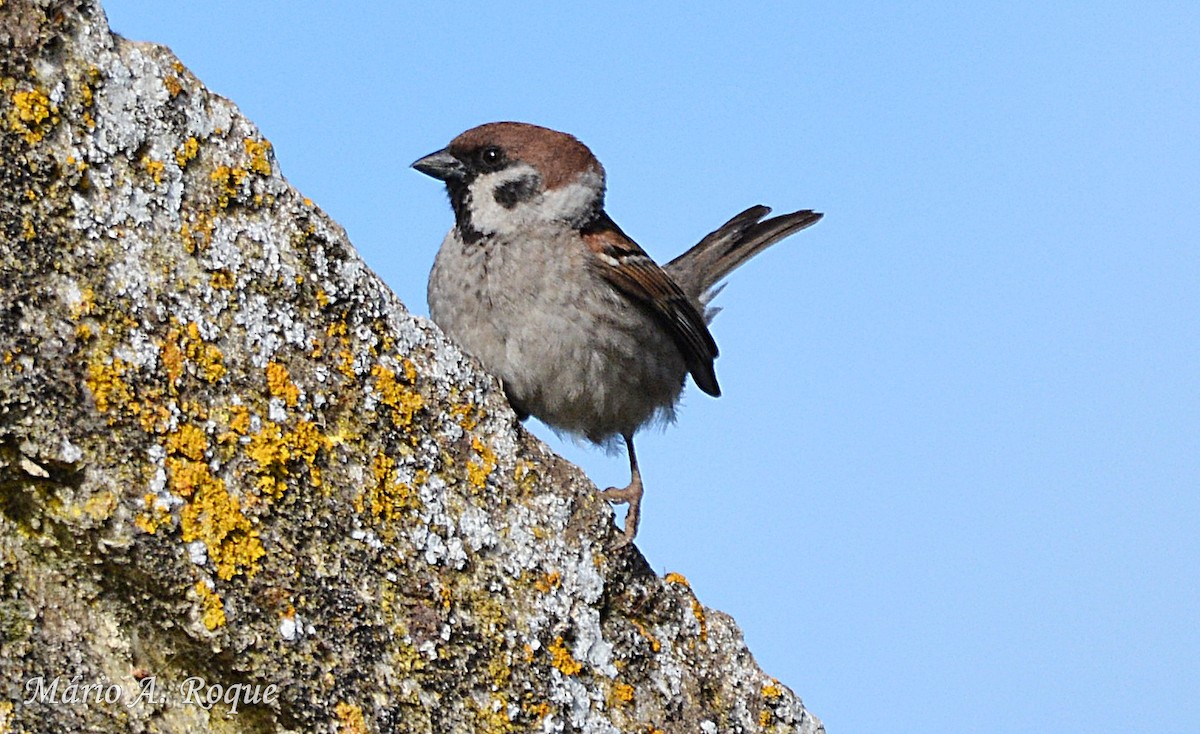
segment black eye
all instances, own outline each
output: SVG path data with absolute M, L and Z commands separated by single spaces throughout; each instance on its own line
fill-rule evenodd
M 505 156 L 503 150 L 496 146 L 489 146 L 482 149 L 479 153 L 479 159 L 481 166 L 487 170 L 497 170 L 503 166 L 505 162 Z

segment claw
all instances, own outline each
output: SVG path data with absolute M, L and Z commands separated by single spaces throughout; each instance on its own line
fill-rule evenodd
M 606 500 L 614 504 L 628 504 L 628 510 L 626 515 L 622 537 L 612 546 L 613 550 L 619 549 L 631 543 L 636 536 L 640 519 L 640 505 L 643 494 L 643 485 L 638 465 L 631 435 L 624 435 L 631 466 L 631 481 L 625 488 L 609 487 L 600 493 Z

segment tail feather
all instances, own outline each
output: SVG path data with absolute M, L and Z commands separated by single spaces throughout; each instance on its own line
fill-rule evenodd
M 735 216 L 719 228 L 705 237 L 696 245 L 666 265 L 665 269 L 687 294 L 705 305 L 715 294 L 710 289 L 743 263 L 771 245 L 817 222 L 824 215 L 810 210 L 803 210 L 763 220 L 771 210 L 768 206 L 756 205 Z

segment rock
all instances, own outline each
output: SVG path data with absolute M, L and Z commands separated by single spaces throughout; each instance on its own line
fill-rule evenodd
M 607 551 L 617 537 L 610 510 L 579 470 L 558 458 L 517 424 L 497 385 L 424 320 L 413 316 L 363 263 L 338 225 L 285 182 L 271 145 L 231 102 L 209 92 L 166 48 L 115 37 L 97 3 L 4 0 L 0 5 L 0 191 L 0 671 L 0 731 L 240 732 L 655 731 L 688 732 L 823 731 L 792 692 L 758 669 L 731 618 L 702 606 L 681 576 L 656 577 L 636 550 Z M 415 259 L 425 269 L 432 245 Z

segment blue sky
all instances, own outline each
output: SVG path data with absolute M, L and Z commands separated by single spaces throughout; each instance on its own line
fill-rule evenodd
M 1200 4 L 1153 2 L 874 3 L 650 4 L 613 1 L 582 10 L 557 3 L 489 3 L 141 2 L 104 3 L 115 31 L 167 45 L 212 89 L 236 101 L 272 142 L 285 176 L 342 224 L 364 257 L 414 311 L 423 314 L 426 273 L 452 216 L 440 187 L 406 166 L 470 126 L 495 119 L 525 120 L 572 132 L 593 148 L 609 171 L 609 213 L 656 258 L 665 262 L 746 205 L 821 209 L 826 219 L 733 274 L 714 325 L 724 397 L 714 401 L 690 386 L 677 425 L 637 441 L 647 489 L 639 546 L 657 570 L 683 572 L 705 603 L 735 615 L 762 667 L 796 690 L 834 732 L 1196 732 L 1200 727 L 1200 251 L 1195 222 L 1200 194 Z M 627 481 L 626 459 L 564 442 L 532 426 L 602 486 Z

